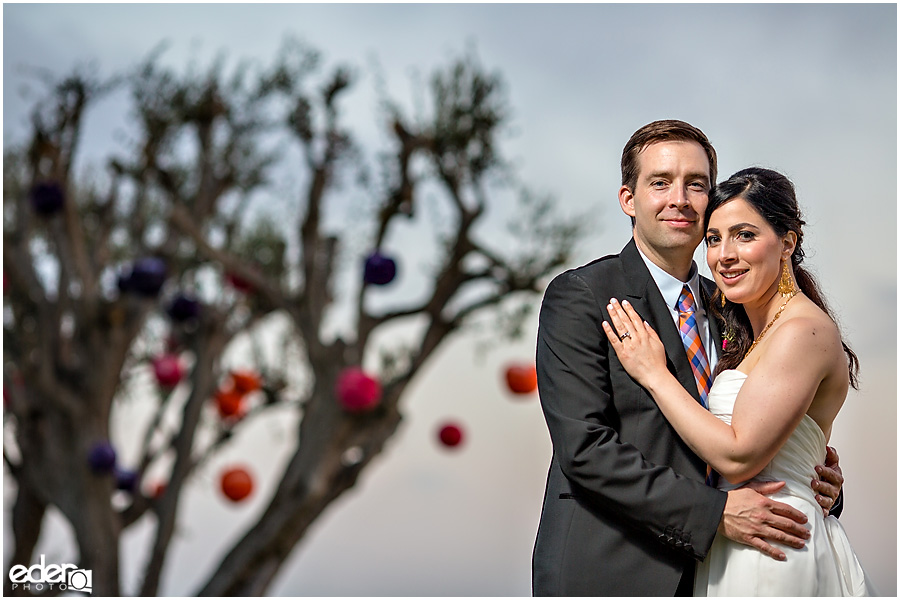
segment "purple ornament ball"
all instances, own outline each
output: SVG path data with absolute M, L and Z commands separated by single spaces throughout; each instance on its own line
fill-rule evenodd
M 395 261 L 391 258 L 376 251 L 367 257 L 365 264 L 364 275 L 364 279 L 366 283 L 376 285 L 385 285 L 391 282 L 395 278 L 397 269 Z
M 92 470 L 98 473 L 108 473 L 114 469 L 116 461 L 116 454 L 115 450 L 109 442 L 105 441 L 95 443 L 89 451 L 88 458 L 88 463 Z
M 137 260 L 133 265 L 130 280 L 130 289 L 139 294 L 149 297 L 157 295 L 164 284 L 167 274 L 167 269 L 165 263 L 162 259 L 154 257 L 146 257 Z
M 115 469 L 114 472 L 116 479 L 116 485 L 117 489 L 129 492 L 133 492 L 137 488 L 138 478 L 137 474 L 135 471 L 127 469 Z
M 65 199 L 64 191 L 58 183 L 54 182 L 43 182 L 35 185 L 30 192 L 30 199 L 33 209 L 39 214 L 43 216 L 49 216 L 58 212 L 63 206 Z
M 190 320 L 195 319 L 199 316 L 200 308 L 200 303 L 194 298 L 184 294 L 180 294 L 174 298 L 167 310 L 168 314 L 174 321 L 183 322 Z

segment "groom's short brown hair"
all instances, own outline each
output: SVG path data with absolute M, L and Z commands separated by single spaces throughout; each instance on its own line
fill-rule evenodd
M 685 122 L 678 120 L 658 120 L 643 126 L 634 133 L 624 147 L 621 160 L 622 184 L 634 192 L 637 183 L 638 173 L 638 155 L 648 146 L 654 143 L 666 141 L 694 141 L 700 144 L 706 153 L 709 160 L 710 174 L 710 187 L 715 185 L 717 173 L 717 156 L 715 150 L 705 134 L 699 129 Z

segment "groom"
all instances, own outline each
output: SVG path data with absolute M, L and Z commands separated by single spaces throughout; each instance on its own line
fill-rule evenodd
M 717 531 L 779 560 L 785 555 L 773 542 L 801 548 L 808 534 L 803 513 L 766 497 L 784 485 L 779 481 L 726 492 L 705 485 L 706 465 L 683 443 L 661 414 L 651 396 L 630 378 L 609 348 L 601 323 L 609 318 L 605 307 L 610 298 L 627 299 L 659 334 L 665 345 L 669 367 L 700 403 L 705 396 L 704 373 L 712 373 L 721 337 L 714 319 L 707 319 L 705 310 L 715 284 L 699 276 L 692 257 L 704 234 L 703 216 L 716 175 L 716 152 L 703 132 L 682 121 L 657 121 L 640 128 L 624 147 L 619 199 L 622 210 L 633 219 L 633 239 L 619 255 L 608 256 L 558 276 L 548 287 L 542 305 L 537 344 L 537 365 L 540 399 L 553 444 L 553 453 L 533 559 L 533 594 L 610 596 L 691 595 L 695 563 L 705 557 Z M 703 346 L 690 346 L 702 368 L 695 378 L 678 325 L 679 307 L 687 298 L 695 313 L 691 333 Z M 824 509 L 832 508 L 843 480 L 837 463 L 820 471 L 824 480 L 812 484 Z

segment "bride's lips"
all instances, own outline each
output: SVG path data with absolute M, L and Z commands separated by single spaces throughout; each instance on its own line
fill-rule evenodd
M 730 284 L 736 282 L 742 278 L 748 271 L 748 269 L 737 269 L 731 270 L 719 271 L 719 275 L 722 277 L 723 281 Z

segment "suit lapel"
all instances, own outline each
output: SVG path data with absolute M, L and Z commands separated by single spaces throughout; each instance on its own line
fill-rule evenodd
M 703 305 L 706 312 L 708 325 L 709 325 L 713 342 L 720 345 L 722 340 L 719 321 L 712 312 L 711 307 L 711 297 L 716 290 L 716 286 L 714 282 L 702 276 L 701 275 L 700 280 Z
M 670 370 L 681 384 L 700 403 L 700 397 L 696 382 L 679 331 L 659 290 L 637 249 L 633 238 L 620 255 L 630 287 L 628 292 L 629 300 L 634 306 L 636 311 L 654 328 L 664 345 Z

